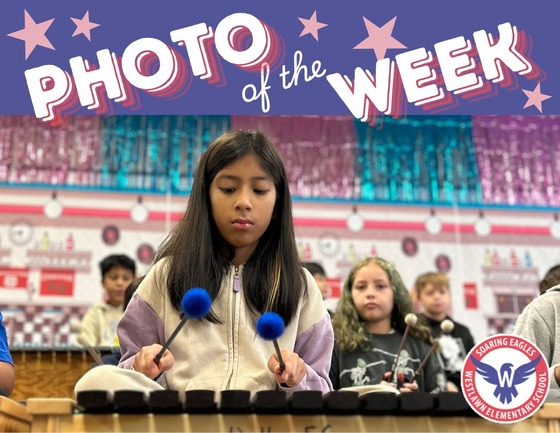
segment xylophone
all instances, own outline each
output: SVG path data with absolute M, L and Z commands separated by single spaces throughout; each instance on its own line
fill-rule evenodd
M 18 403 L 4 396 L 0 396 L 0 432 L 29 432 L 31 428 L 32 417 L 26 413 L 25 407 Z
M 288 396 L 283 391 L 260 391 L 251 396 L 249 391 L 234 390 L 221 392 L 218 399 L 212 390 L 191 390 L 181 394 L 175 391 L 154 391 L 148 394 L 136 391 L 118 391 L 111 395 L 104 391 L 89 391 L 79 393 L 76 401 L 69 399 L 44 399 L 32 398 L 27 401 L 27 413 L 33 417 L 31 432 L 131 432 L 135 431 L 152 432 L 357 432 L 399 431 L 418 432 L 488 432 L 560 432 L 560 404 L 547 404 L 529 419 L 513 424 L 496 424 L 479 417 L 472 411 L 461 394 L 443 393 L 436 395 L 421 393 L 394 394 L 381 392 L 361 395 L 351 391 L 337 391 L 324 395 L 314 391 L 300 391 Z

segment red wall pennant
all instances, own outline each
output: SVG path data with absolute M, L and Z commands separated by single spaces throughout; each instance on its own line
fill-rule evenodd
M 478 309 L 477 288 L 475 283 L 463 283 L 464 291 L 465 305 L 466 309 Z
M 26 268 L 18 268 L 0 267 L 0 289 L 26 289 L 28 284 L 28 274 L 29 270 Z
M 69 297 L 73 296 L 75 276 L 75 272 L 72 270 L 41 269 L 40 286 L 40 295 L 45 296 L 64 296 Z

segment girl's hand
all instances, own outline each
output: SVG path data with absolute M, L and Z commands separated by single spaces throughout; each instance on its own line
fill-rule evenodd
M 307 366 L 297 353 L 292 352 L 282 349 L 281 353 L 285 366 L 285 370 L 281 371 L 278 359 L 275 352 L 270 358 L 267 363 L 268 368 L 275 376 L 277 382 L 287 386 L 288 387 L 292 387 L 300 383 L 307 374 Z
M 452 382 L 451 381 L 447 381 L 447 391 L 450 392 L 459 392 L 459 390 L 457 386 Z
M 397 374 L 397 384 L 396 386 L 401 393 L 406 392 L 418 392 L 418 385 L 416 382 L 410 383 L 405 381 L 404 372 L 400 371 L 395 374 Z M 391 373 L 387 371 L 384 375 L 382 383 L 390 385 L 395 387 L 394 382 L 390 383 L 386 381 L 388 381 Z
M 172 368 L 174 364 L 174 358 L 171 352 L 167 349 L 158 363 L 154 363 L 154 359 L 162 348 L 162 346 L 158 344 L 152 344 L 154 345 L 142 347 L 140 351 L 135 356 L 132 366 L 134 370 L 143 374 L 152 379 L 156 378 L 158 376 L 164 371 L 166 371 Z
M 404 382 L 399 390 L 401 393 L 410 392 L 417 392 L 418 390 L 418 384 L 415 382 L 411 383 L 407 382 Z
M 395 388 L 397 387 L 395 383 L 394 379 L 390 381 L 391 372 L 385 372 L 383 376 L 383 380 L 379 383 L 383 385 L 388 385 L 393 387 Z M 398 372 L 397 374 L 397 379 L 398 377 Z

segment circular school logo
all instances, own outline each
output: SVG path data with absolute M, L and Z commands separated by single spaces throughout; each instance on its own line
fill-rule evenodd
M 473 410 L 485 419 L 499 423 L 514 423 L 525 419 L 532 415 L 544 403 L 549 389 L 549 375 L 547 362 L 539 349 L 531 342 L 519 336 L 508 334 L 497 334 L 482 341 L 471 350 L 465 360 L 461 375 L 462 388 L 464 396 Z

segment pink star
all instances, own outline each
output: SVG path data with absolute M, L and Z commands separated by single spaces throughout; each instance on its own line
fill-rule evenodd
M 72 37 L 82 34 L 91 42 L 91 30 L 101 25 L 100 24 L 94 23 L 89 21 L 89 11 L 86 11 L 82 19 L 72 18 L 71 19 L 77 27 L 72 35 Z
M 522 90 L 528 98 L 526 103 L 523 108 L 524 109 L 534 105 L 538 109 L 541 114 L 542 112 L 542 102 L 552 97 L 550 95 L 542 94 L 540 88 L 540 84 L 539 82 L 533 91 L 531 91 L 522 89 Z
M 315 10 L 310 19 L 306 19 L 298 17 L 300 21 L 304 26 L 304 28 L 299 36 L 301 37 L 307 34 L 311 34 L 318 42 L 318 30 L 329 25 L 317 21 L 316 11 Z
M 39 45 L 54 50 L 55 49 L 45 34 L 48 29 L 54 20 L 54 18 L 37 24 L 25 9 L 24 12 L 24 28 L 7 35 L 11 37 L 25 41 L 25 57 L 26 61 L 37 45 Z
M 397 17 L 396 16 L 380 28 L 364 17 L 363 18 L 369 36 L 353 48 L 356 49 L 373 49 L 378 60 L 384 59 L 387 48 L 388 49 L 408 48 L 391 36 L 395 22 Z

